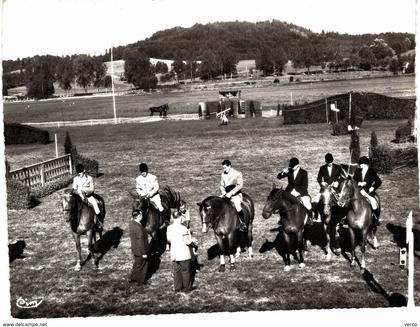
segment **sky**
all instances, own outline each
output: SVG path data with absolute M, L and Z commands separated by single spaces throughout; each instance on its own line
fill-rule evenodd
M 126 45 L 150 37 L 154 32 L 176 26 L 189 27 L 197 23 L 206 23 L 218 21 L 247 21 L 252 22 L 276 19 L 308 28 L 314 32 L 329 31 L 352 34 L 391 32 L 415 32 L 415 24 L 416 0 L 355 0 L 349 1 L 327 0 L 260 0 L 256 1 L 242 0 L 214 0 L 210 1 L 194 0 L 83 0 L 3 0 L 2 38 L 2 53 L 5 60 L 45 54 L 58 55 L 77 54 L 81 53 L 100 54 L 112 45 Z

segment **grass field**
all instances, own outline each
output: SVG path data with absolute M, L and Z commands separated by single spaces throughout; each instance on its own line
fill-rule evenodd
M 265 109 L 276 109 L 278 103 L 289 104 L 292 96 L 294 102 L 314 101 L 326 97 L 351 91 L 358 92 L 373 92 L 395 97 L 415 97 L 415 91 L 414 76 L 400 76 L 396 77 L 310 83 L 293 83 L 285 85 L 260 87 L 248 87 L 242 89 L 242 99 L 249 99 L 260 100 Z M 70 98 L 58 100 L 37 101 L 14 103 L 5 103 L 4 110 L 4 121 L 9 122 L 34 122 L 80 120 L 85 119 L 114 118 L 112 97 L 82 98 Z M 201 91 L 190 92 L 155 93 L 147 95 L 117 96 L 116 101 L 117 113 L 118 117 L 135 117 L 149 115 L 149 107 L 169 102 L 169 114 L 198 113 L 198 103 L 202 101 L 211 101 L 218 100 L 218 90 Z
M 65 129 L 49 129 L 63 140 L 67 129 L 80 154 L 99 160 L 103 175 L 96 179 L 96 191 L 104 196 L 108 209 L 99 271 L 94 271 L 89 261 L 80 272 L 73 271 L 76 255 L 73 239 L 60 207 L 61 191 L 44 198 L 39 205 L 29 210 L 8 211 L 9 242 L 25 241 L 24 257 L 10 262 L 11 304 L 12 316 L 22 318 L 90 316 L 208 312 L 389 307 L 391 293 L 407 294 L 407 272 L 398 267 L 399 249 L 405 237 L 405 219 L 410 210 L 414 210 L 417 231 L 419 224 L 417 168 L 403 168 L 382 177 L 383 184 L 379 192 L 383 203 L 382 224 L 378 231 L 379 249 L 367 248 L 367 271 L 363 272 L 359 267 L 351 268 L 345 255 L 338 256 L 327 262 L 320 246 L 324 241 L 319 224 L 313 227 L 308 252 L 305 258 L 306 268 L 299 269 L 294 260 L 291 272 L 283 272 L 284 263 L 275 248 L 278 233 L 276 216 L 266 221 L 261 216 L 262 207 L 279 170 L 285 168 L 290 157 L 296 155 L 309 174 L 309 193 L 313 196 L 317 193 L 316 175 L 327 151 L 332 152 L 337 162 L 347 162 L 349 158 L 349 136 L 331 137 L 331 126 L 323 124 L 282 126 L 279 119 L 262 119 L 233 120 L 227 127 L 218 127 L 215 121 L 165 121 L 138 125 L 134 124 L 69 128 Z M 138 173 L 138 162 L 148 162 L 151 172 L 158 175 L 161 185 L 168 185 L 180 191 L 190 206 L 193 230 L 200 242 L 200 259 L 203 265 L 196 277 L 196 289 L 186 297 L 172 291 L 171 264 L 167 253 L 153 263 L 157 269 L 146 288 L 139 288 L 126 283 L 132 263 L 128 233 L 131 202 L 128 191 L 134 187 L 134 179 Z M 217 191 L 221 170 L 221 160 L 230 158 L 234 166 L 244 173 L 244 189 L 256 202 L 256 217 L 254 223 L 254 259 L 240 257 L 235 272 L 217 273 L 218 259 L 207 257 L 216 242 L 212 233 L 201 234 L 196 202 Z M 54 157 L 54 144 L 40 145 L 6 146 L 6 155 L 13 169 L 25 165 L 32 160 Z M 365 121 L 361 130 L 361 152 L 365 155 L 371 131 L 376 131 L 380 142 L 389 142 L 394 136 L 395 129 L 402 121 Z M 20 296 L 30 298 L 44 298 L 42 304 L 35 310 L 21 310 L 15 304 Z M 419 257 L 415 257 L 415 302 L 420 304 L 420 278 Z

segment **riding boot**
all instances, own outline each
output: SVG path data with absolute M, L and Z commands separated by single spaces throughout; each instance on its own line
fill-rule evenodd
M 162 212 L 159 212 L 159 224 L 160 224 L 159 228 L 162 229 L 168 226 L 169 226 L 170 222 L 169 220 L 166 220 L 163 214 L 163 210 Z
M 373 210 L 372 214 L 373 220 L 373 222 L 374 226 L 378 227 L 380 224 L 379 216 L 378 211 L 379 210 Z
M 103 224 L 100 219 L 99 216 L 103 214 L 101 213 L 97 214 L 95 214 L 95 225 L 96 225 L 98 229 L 103 229 Z
M 239 225 L 239 230 L 241 231 L 245 231 L 247 228 L 246 223 L 244 221 L 244 215 L 243 210 L 242 210 L 238 212 L 238 216 L 240 224 Z
M 307 225 L 312 226 L 313 224 L 313 214 L 312 210 L 308 210 L 307 213 L 307 217 L 308 217 L 307 221 Z

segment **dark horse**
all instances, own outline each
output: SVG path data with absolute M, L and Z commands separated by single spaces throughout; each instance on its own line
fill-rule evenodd
M 165 249 L 164 244 L 161 244 L 160 239 L 160 227 L 163 223 L 163 219 L 170 221 L 171 208 L 177 208 L 180 204 L 181 199 L 180 194 L 166 185 L 159 193 L 161 198 L 161 202 L 164 209 L 163 213 L 163 217 L 160 217 L 158 209 L 154 206 L 148 197 L 140 197 L 135 191 L 131 192 L 133 198 L 132 213 L 134 215 L 142 215 L 142 222 L 147 232 L 151 237 L 151 250 L 163 253 Z
M 372 213 L 372 208 L 367 199 L 362 196 L 356 183 L 350 176 L 341 183 L 339 192 L 338 203 L 340 206 L 348 208 L 347 217 L 351 246 L 351 266 L 355 266 L 355 241 L 356 233 L 360 232 L 362 237 L 361 244 L 361 254 L 362 252 L 361 266 L 362 270 L 366 268 L 365 257 L 365 253 L 368 233 L 370 233 L 373 238 L 373 247 L 377 249 L 378 243 L 376 236 L 376 225 L 372 224 L 373 220 Z M 376 198 L 378 202 L 378 216 L 380 213 L 380 205 L 379 198 L 376 194 Z
M 153 116 L 155 112 L 156 113 L 159 113 L 159 116 L 162 117 L 167 117 L 167 112 L 169 109 L 169 108 L 168 104 L 163 104 L 163 105 L 151 107 L 149 108 L 150 112 L 150 116 Z
M 247 226 L 247 230 L 242 233 L 239 229 L 239 219 L 236 210 L 229 199 L 215 196 L 208 197 L 201 202 L 197 202 L 201 219 L 203 232 L 207 232 L 207 227 L 213 228 L 220 252 L 220 263 L 219 272 L 225 271 L 225 255 L 230 255 L 231 270 L 235 269 L 235 260 L 234 253 L 238 248 L 241 238 L 243 237 L 245 246 L 248 247 L 248 256 L 252 257 L 252 226 L 255 214 L 254 203 L 249 195 L 242 193 L 243 198 L 242 207 L 245 222 Z
M 74 270 L 80 271 L 83 262 L 81 252 L 80 236 L 86 234 L 88 239 L 88 245 L 89 255 L 93 261 L 95 268 L 98 268 L 99 260 L 95 255 L 94 250 L 94 246 L 96 243 L 96 233 L 99 233 L 99 237 L 102 238 L 102 228 L 99 228 L 95 222 L 95 214 L 94 209 L 85 202 L 77 195 L 73 194 L 71 190 L 66 190 L 62 200 L 63 210 L 67 215 L 67 221 L 69 221 L 74 239 L 76 243 L 76 247 L 78 255 L 76 264 Z M 103 198 L 97 194 L 92 195 L 97 199 L 101 210 L 101 214 L 99 220 L 103 223 L 105 215 L 105 204 Z
M 262 215 L 264 219 L 268 219 L 273 214 L 279 213 L 281 218 L 282 232 L 287 249 L 285 256 L 285 265 L 284 271 L 290 271 L 290 254 L 292 250 L 292 237 L 295 236 L 297 241 L 297 247 L 299 255 L 298 260 L 299 264 L 299 268 L 305 267 L 303 255 L 304 245 L 304 231 L 306 212 L 306 208 L 296 200 L 292 198 L 291 194 L 282 189 L 277 189 L 274 183 L 273 188 L 267 198 L 266 203 L 263 209 Z
M 322 186 L 320 193 L 320 199 L 318 203 L 314 205 L 314 210 L 320 217 L 323 225 L 327 240 L 327 243 L 324 249 L 327 254 L 326 258 L 328 261 L 331 260 L 331 249 L 334 254 L 338 255 L 342 252 L 339 246 L 339 239 L 337 231 L 340 222 L 346 215 L 348 209 L 338 206 L 337 202 L 338 196 L 336 192 L 332 186 L 328 185 L 329 186 Z

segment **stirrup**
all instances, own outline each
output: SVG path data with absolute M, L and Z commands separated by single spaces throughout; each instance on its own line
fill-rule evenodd
M 248 228 L 247 227 L 245 223 L 240 221 L 239 228 L 240 231 L 244 231 Z

